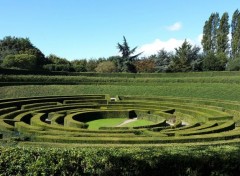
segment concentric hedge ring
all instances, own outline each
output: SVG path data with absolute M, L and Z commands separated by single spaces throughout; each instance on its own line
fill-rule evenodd
M 119 96 L 111 100 L 109 95 L 78 95 L 74 96 L 59 96 L 37 97 L 10 99 L 4 99 L 0 100 L 0 125 L 1 131 L 16 131 L 19 133 L 30 137 L 31 141 L 40 142 L 56 142 L 79 143 L 94 143 L 98 144 L 102 143 L 135 144 L 158 143 L 181 143 L 196 142 L 215 141 L 230 140 L 240 138 L 240 131 L 238 125 L 240 117 L 240 102 L 218 100 L 182 98 L 162 97 Z M 154 125 L 149 125 L 133 127 L 109 127 L 103 126 L 97 130 L 89 130 L 87 122 L 98 119 L 111 118 L 134 118 L 145 119 L 154 122 Z

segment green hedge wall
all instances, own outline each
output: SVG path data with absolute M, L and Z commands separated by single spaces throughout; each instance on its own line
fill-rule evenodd
M 225 145 L 227 146 L 216 146 L 208 147 L 204 146 L 200 147 L 189 146 L 185 147 L 164 147 L 160 148 L 156 147 L 131 147 L 127 148 L 119 147 L 109 147 L 71 148 L 67 149 L 63 148 L 52 148 L 10 147 L 0 147 L 0 174 L 4 176 L 15 175 L 80 175 L 91 176 L 95 175 L 102 176 L 127 176 L 134 176 L 159 175 L 163 176 L 176 175 L 196 175 L 200 176 L 215 175 L 234 176 L 239 175 L 240 167 L 240 147 L 236 145 L 231 146 Z

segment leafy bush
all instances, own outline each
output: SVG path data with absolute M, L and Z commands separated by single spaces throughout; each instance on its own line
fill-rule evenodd
M 104 73 L 109 73 L 116 72 L 117 70 L 116 66 L 115 65 L 112 61 L 104 61 L 100 63 L 99 63 L 95 70 L 97 71 L 95 72 Z
M 204 56 L 203 61 L 203 70 L 206 71 L 221 71 L 225 70 L 226 65 L 227 61 L 227 57 L 222 53 L 221 53 L 217 55 L 213 54 L 215 53 L 209 52 L 211 53 L 208 53 Z
M 43 70 L 44 69 L 48 71 L 70 71 L 68 72 L 74 71 L 74 68 L 69 64 L 47 64 L 43 66 Z
M 240 56 L 236 58 L 229 61 L 227 66 L 227 70 L 232 71 L 240 71 Z
M 88 175 L 97 175 L 101 176 L 112 175 L 112 176 L 133 175 L 198 175 L 202 176 L 207 175 L 220 175 L 233 176 L 239 174 L 240 166 L 240 159 L 239 155 L 240 151 L 239 146 L 220 146 L 206 147 L 208 146 L 198 147 L 191 146 L 183 147 L 125 147 L 127 148 L 119 147 L 85 147 L 68 149 L 64 148 L 43 148 L 21 147 L 1 147 L 0 150 L 0 174 L 3 175 Z
M 37 60 L 36 56 L 32 55 L 24 54 L 19 54 L 15 55 L 7 55 L 3 60 L 2 66 L 8 68 L 14 68 L 27 69 L 31 70 L 36 68 L 37 64 Z

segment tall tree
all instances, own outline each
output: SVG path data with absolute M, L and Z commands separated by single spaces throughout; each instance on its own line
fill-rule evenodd
M 231 53 L 233 58 L 236 58 L 240 53 L 240 13 L 238 9 L 233 13 L 231 24 L 231 34 L 232 38 L 231 43 L 231 50 L 232 48 Z
M 229 53 L 229 37 L 228 39 L 229 30 L 230 26 L 228 20 L 229 20 L 229 16 L 227 12 L 225 12 L 222 16 L 220 22 L 219 27 L 217 31 L 217 53 L 220 54 L 221 54 L 221 53 L 226 55 L 227 57 Z
M 185 40 L 182 45 L 178 48 L 175 48 L 176 52 L 176 54 L 172 61 L 170 65 L 171 70 L 174 72 L 183 72 L 192 71 L 193 69 L 193 63 L 199 58 L 199 54 L 200 48 L 195 46 L 193 47 L 190 43 Z
M 123 42 L 122 44 L 118 43 L 117 46 L 118 49 L 122 56 L 121 57 L 118 61 L 118 67 L 119 71 L 128 72 L 134 72 L 137 70 L 134 67 L 133 61 L 140 55 L 143 53 L 140 53 L 133 55 L 135 52 L 137 48 L 138 47 L 136 47 L 132 49 L 130 49 L 130 48 L 124 35 L 123 37 Z
M 208 20 L 205 23 L 203 30 L 203 37 L 201 42 L 203 46 L 203 50 L 205 53 L 210 52 L 210 51 L 215 53 L 217 50 L 217 32 L 219 24 L 220 19 L 219 18 L 219 14 L 217 13 L 212 13 Z
M 205 53 L 211 51 L 212 42 L 211 37 L 211 24 L 208 19 L 205 23 L 203 30 L 203 37 L 201 42 L 203 47 L 203 50 Z
M 217 34 L 219 26 L 220 19 L 219 17 L 219 13 L 213 13 L 212 16 L 212 28 L 211 32 L 212 44 L 212 50 L 215 54 L 217 51 L 217 46 L 218 48 L 217 43 Z

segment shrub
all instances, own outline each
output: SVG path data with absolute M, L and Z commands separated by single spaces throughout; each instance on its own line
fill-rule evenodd
M 2 62 L 3 67 L 10 68 L 14 68 L 27 69 L 31 70 L 36 68 L 37 64 L 37 60 L 36 56 L 27 54 L 18 54 L 16 55 L 8 55 L 4 58 L 3 63 Z
M 48 71 L 70 71 L 68 72 L 74 71 L 74 68 L 69 64 L 47 64 L 43 66 L 43 70 L 44 69 Z
M 229 61 L 227 66 L 227 70 L 232 71 L 239 71 L 240 69 L 240 56 L 236 58 Z
M 220 54 L 216 55 L 213 53 L 212 52 L 208 53 L 205 57 L 204 55 L 203 62 L 203 70 L 208 71 L 221 71 L 225 70 L 226 65 L 227 61 L 227 59 L 225 55 L 224 54 Z
M 117 69 L 114 63 L 115 62 L 109 61 L 104 61 L 100 63 L 99 63 L 95 70 L 97 71 L 95 72 L 104 73 L 109 73 L 116 72 Z

